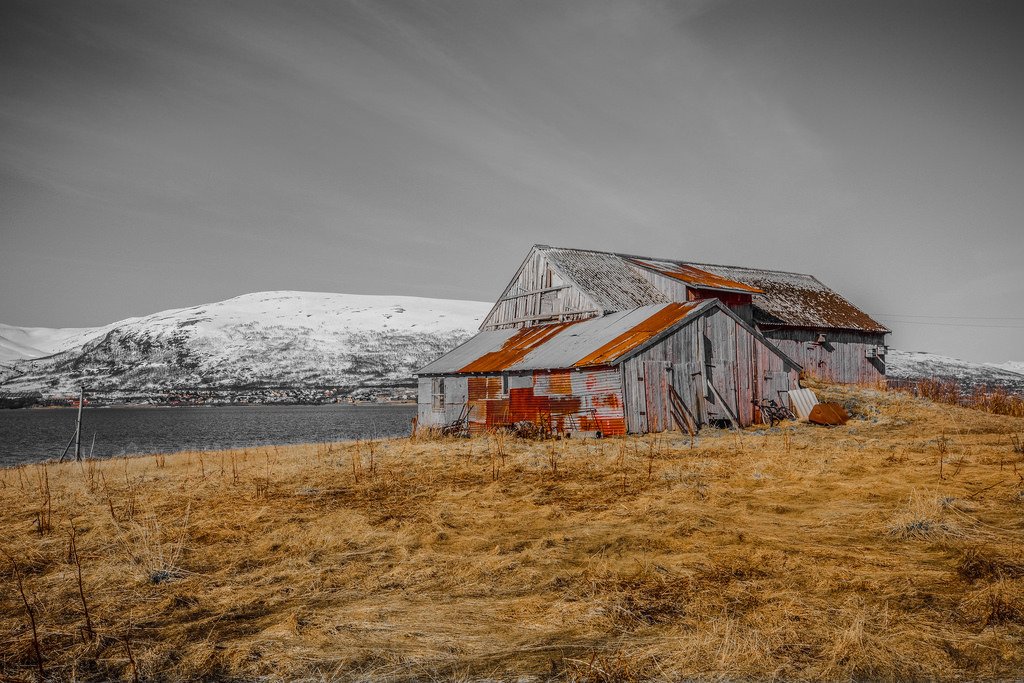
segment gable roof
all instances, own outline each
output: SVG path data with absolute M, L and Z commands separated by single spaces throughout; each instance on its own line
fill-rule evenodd
M 771 327 L 804 327 L 818 329 L 840 329 L 882 333 L 890 331 L 812 275 L 743 267 L 718 265 L 616 253 L 535 245 L 561 273 L 607 311 L 613 311 L 665 302 L 669 298 L 635 270 L 643 268 L 686 283 L 694 287 L 752 294 L 754 321 L 759 325 Z
M 716 299 L 692 302 L 672 302 L 638 307 L 580 321 L 551 324 L 515 329 L 483 330 L 460 346 L 417 371 L 418 375 L 473 373 L 492 373 L 615 365 L 657 342 L 680 327 L 698 318 L 712 307 L 724 311 L 795 367 L 799 365 L 771 344 Z
M 605 312 L 620 311 L 641 306 L 670 302 L 669 298 L 629 265 L 619 254 L 576 249 L 548 247 L 535 247 L 541 249 L 548 261 L 563 277 L 575 283 Z
M 885 333 L 890 331 L 812 275 L 732 266 L 709 265 L 701 264 L 701 268 L 720 276 L 742 282 L 760 289 L 762 293 L 753 295 L 755 322 L 763 326 L 783 326 L 845 329 Z

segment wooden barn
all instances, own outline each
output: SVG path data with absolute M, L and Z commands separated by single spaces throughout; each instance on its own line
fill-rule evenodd
M 885 377 L 885 336 L 890 331 L 813 276 L 788 272 L 706 264 L 579 249 L 556 248 L 535 244 L 481 326 L 481 330 L 516 328 L 583 319 L 652 304 L 718 299 L 800 365 L 808 376 L 839 383 L 876 384 Z
M 526 422 L 562 434 L 618 435 L 659 431 L 718 423 L 746 426 L 761 420 L 753 402 L 763 398 L 786 402 L 786 392 L 798 386 L 799 365 L 716 297 L 690 301 L 665 301 L 587 315 L 539 303 L 536 311 L 545 310 L 543 322 L 527 307 L 510 306 L 506 318 L 519 318 L 516 324 L 490 325 L 463 344 L 419 371 L 419 424 L 425 428 L 465 423 L 471 433 Z M 545 302 L 548 292 L 572 296 L 553 276 L 545 282 L 529 284 Z M 602 304 L 577 297 L 573 304 L 578 308 Z

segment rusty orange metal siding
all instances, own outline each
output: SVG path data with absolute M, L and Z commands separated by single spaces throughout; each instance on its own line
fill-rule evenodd
M 751 305 L 753 301 L 751 293 L 739 293 L 719 291 L 706 289 L 695 288 L 688 290 L 687 295 L 689 301 L 699 301 L 711 298 L 715 298 L 731 308 Z
M 624 435 L 626 431 L 620 372 L 617 368 L 602 367 L 571 371 L 535 371 L 530 386 L 510 388 L 507 397 L 501 394 L 501 376 L 469 378 L 470 432 L 478 434 L 503 426 L 525 421 L 544 426 L 557 433 L 588 432 L 598 431 L 607 436 Z

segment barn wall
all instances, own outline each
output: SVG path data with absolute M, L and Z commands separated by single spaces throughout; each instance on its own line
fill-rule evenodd
M 440 422 L 441 418 L 432 411 L 432 377 L 418 377 L 418 405 L 417 422 L 419 427 L 433 427 L 440 426 Z
M 762 333 L 787 354 L 802 365 L 806 376 L 837 383 L 875 385 L 885 379 L 885 360 L 867 358 L 868 349 L 884 345 L 884 334 L 846 331 L 823 330 L 826 336 L 826 344 L 817 344 L 818 330 L 783 328 L 772 330 L 766 330 Z
M 549 322 L 568 321 L 588 318 L 598 314 L 592 301 L 577 287 L 562 279 L 551 266 L 542 252 L 533 250 L 514 280 L 481 326 L 482 330 L 509 328 L 516 328 Z
M 621 374 L 619 368 L 589 368 L 580 370 L 537 371 L 509 376 L 508 395 L 502 394 L 502 375 L 445 376 L 445 411 L 432 410 L 432 377 L 422 377 L 419 381 L 418 420 L 422 427 L 439 427 L 459 419 L 467 405 L 470 433 L 480 433 L 517 422 L 526 421 L 545 426 L 558 433 L 569 433 L 581 431 L 600 431 L 604 436 L 625 435 L 626 429 L 622 395 Z
M 422 427 L 440 427 L 453 422 L 459 419 L 466 404 L 468 387 L 466 377 L 454 376 L 449 376 L 444 378 L 420 377 L 418 381 L 418 412 L 417 417 L 418 425 Z M 433 399 L 433 383 L 436 378 L 444 381 L 444 401 L 442 410 L 434 410 Z
M 761 420 L 751 401 L 762 397 L 780 400 L 789 389 L 797 386 L 798 370 L 732 318 L 718 309 L 696 319 L 666 339 L 623 363 L 624 389 L 628 429 L 632 434 L 676 428 L 669 411 L 668 387 L 673 387 L 698 423 L 734 418 L 744 427 Z M 708 378 L 716 392 L 703 380 Z
M 526 421 L 545 426 L 556 432 L 599 431 L 606 435 L 623 435 L 626 431 L 623 409 L 621 377 L 618 368 L 591 368 L 578 371 L 570 370 L 536 371 L 530 374 L 510 377 L 508 396 L 501 395 L 501 375 L 468 377 L 468 389 L 470 429 L 473 434 L 517 422 Z

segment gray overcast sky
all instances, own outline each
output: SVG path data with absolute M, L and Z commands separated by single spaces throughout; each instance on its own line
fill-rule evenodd
M 23 325 L 79 327 L 269 288 L 493 300 L 534 242 L 811 272 L 895 329 L 893 345 L 987 361 L 1024 358 L 1024 2 L 1010 2 L 785 2 L 486 2 L 59 2 L 3 0 L 0 9 L 0 322 Z

